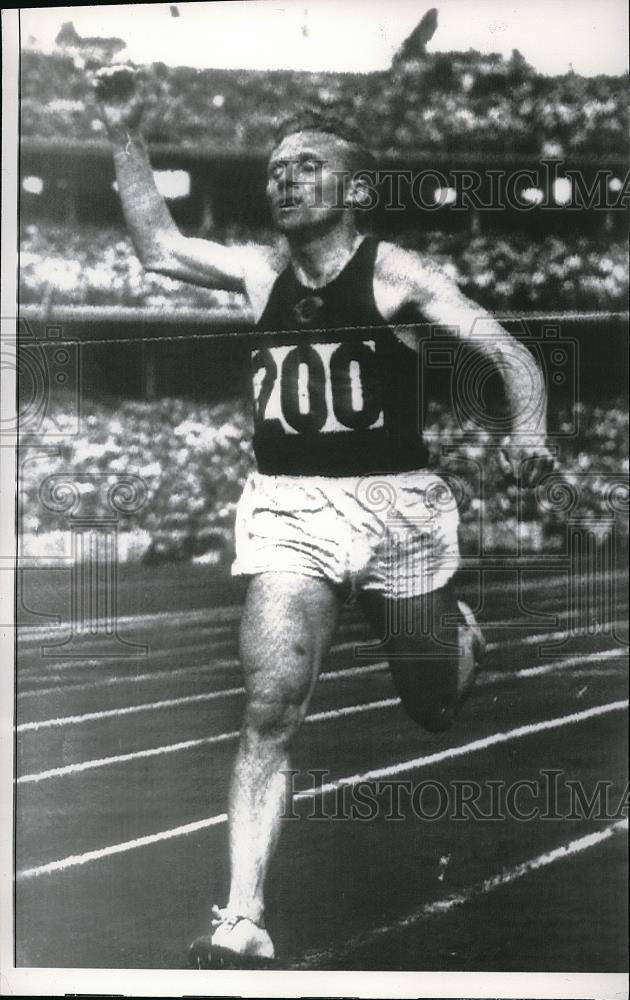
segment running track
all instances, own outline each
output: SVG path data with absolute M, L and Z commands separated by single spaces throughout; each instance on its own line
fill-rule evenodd
M 404 716 L 380 657 L 357 658 L 353 649 L 370 638 L 355 608 L 347 608 L 295 751 L 298 820 L 287 820 L 268 884 L 269 927 L 285 968 L 614 972 L 626 967 L 625 842 L 628 821 L 616 813 L 625 785 L 627 579 L 611 576 L 614 600 L 577 623 L 568 604 L 566 579 L 556 574 L 529 575 L 519 590 L 514 572 L 505 569 L 480 595 L 474 577 L 462 579 L 462 591 L 473 606 L 479 603 L 490 650 L 477 688 L 450 732 L 425 734 Z M 240 593 L 231 585 L 209 587 L 200 568 L 174 570 L 152 595 L 153 573 L 142 571 L 122 612 L 120 634 L 128 641 L 148 646 L 147 656 L 119 659 L 101 656 L 98 640 L 89 640 L 81 657 L 42 656 L 41 647 L 67 633 L 53 627 L 23 627 L 19 647 L 17 698 L 16 958 L 19 966 L 186 969 L 186 944 L 207 928 L 211 902 L 224 903 L 227 883 L 226 795 L 242 700 L 236 655 Z M 386 819 L 387 806 L 371 821 L 333 819 L 340 784 L 355 788 L 361 779 L 439 780 L 453 795 L 454 782 L 537 780 L 551 767 L 582 783 L 590 794 L 599 780 L 609 782 L 609 815 L 567 820 L 565 785 L 561 786 L 556 820 L 415 818 L 406 797 L 401 800 L 402 819 Z M 325 787 L 314 793 L 306 768 L 326 770 Z M 438 802 L 428 792 L 422 804 L 428 813 Z

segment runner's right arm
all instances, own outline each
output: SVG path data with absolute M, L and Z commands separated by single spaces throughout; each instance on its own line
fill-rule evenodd
M 98 70 L 93 80 L 101 111 L 112 144 L 116 177 L 124 215 L 138 257 L 147 270 L 208 288 L 246 292 L 255 299 L 258 286 L 269 286 L 276 272 L 271 263 L 273 253 L 264 247 L 226 246 L 217 242 L 185 236 L 178 229 L 165 202 L 156 185 L 146 146 L 138 128 L 142 111 L 141 98 L 135 83 L 135 71 L 126 66 L 113 66 Z

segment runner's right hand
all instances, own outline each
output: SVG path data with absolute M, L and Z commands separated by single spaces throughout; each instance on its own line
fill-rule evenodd
M 90 75 L 90 80 L 97 98 L 102 118 L 110 131 L 135 128 L 139 123 L 142 115 L 143 103 L 138 86 L 138 70 L 127 64 L 114 64 L 102 68 Z

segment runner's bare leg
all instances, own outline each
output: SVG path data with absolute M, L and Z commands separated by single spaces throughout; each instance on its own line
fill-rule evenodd
M 333 587 L 325 581 L 290 573 L 265 573 L 251 578 L 241 625 L 241 657 L 246 697 L 240 740 L 233 772 L 229 804 L 231 884 L 228 909 L 261 924 L 264 911 L 263 891 L 267 869 L 279 836 L 282 813 L 285 807 L 286 779 L 282 772 L 289 766 L 289 745 L 305 716 L 322 660 L 329 648 L 338 620 L 342 602 Z
M 365 591 L 358 596 L 365 616 L 379 638 L 386 643 L 390 654 L 390 671 L 399 697 L 411 718 L 431 731 L 440 731 L 449 727 L 458 709 L 462 683 L 474 668 L 472 652 L 464 656 L 456 621 L 461 618 L 453 585 L 451 581 L 442 588 L 422 596 L 396 601 L 374 591 Z

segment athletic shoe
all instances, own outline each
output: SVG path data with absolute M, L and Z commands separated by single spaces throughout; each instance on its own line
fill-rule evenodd
M 458 702 L 460 706 L 469 697 L 482 664 L 486 648 L 486 643 L 480 628 L 470 607 L 465 602 L 458 600 L 458 606 L 466 625 L 460 627 L 460 641 L 464 648 L 463 653 L 460 658 L 458 680 Z
M 458 600 L 458 607 L 464 621 L 458 627 L 458 641 L 462 651 L 455 666 L 456 676 L 451 675 L 451 694 L 440 704 L 438 695 L 438 704 L 427 708 L 423 717 L 419 720 L 424 727 L 433 733 L 446 731 L 452 724 L 462 706 L 470 696 L 482 663 L 486 644 L 473 612 L 465 602 Z M 438 690 L 436 684 L 436 695 Z
M 268 969 L 276 967 L 273 945 L 267 931 L 248 918 L 232 913 L 226 908 L 213 907 L 213 931 L 211 935 L 195 939 L 189 950 L 189 962 L 194 969 Z

